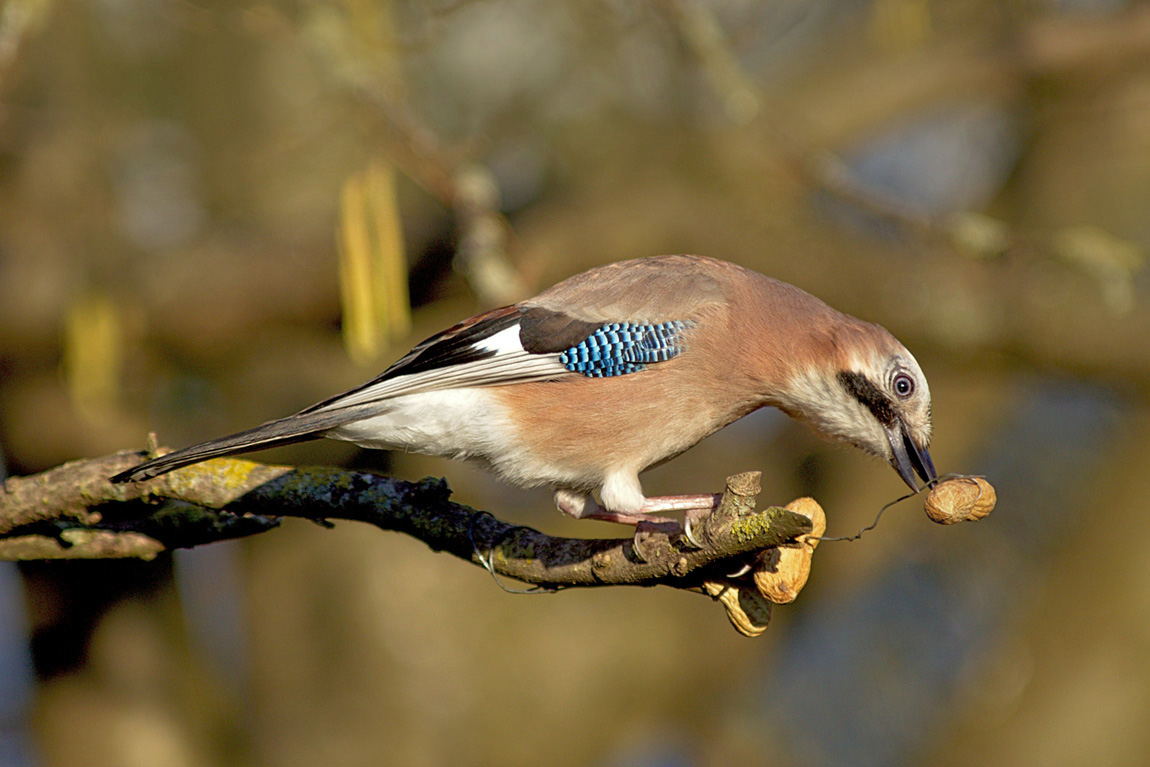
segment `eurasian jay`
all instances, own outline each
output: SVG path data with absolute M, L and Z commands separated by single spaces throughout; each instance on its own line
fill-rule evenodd
M 214 457 L 324 437 L 372 448 L 393 448 L 480 461 L 516 486 L 552 486 L 558 508 L 571 516 L 637 524 L 662 511 L 709 509 L 713 495 L 645 498 L 639 473 L 676 456 L 707 436 L 760 407 L 774 406 L 823 434 L 886 460 L 914 491 L 916 474 L 928 483 L 937 476 L 927 449 L 932 431 L 929 385 L 913 355 L 884 328 L 841 313 L 800 289 L 733 264 L 700 256 L 676 255 L 633 260 L 590 269 L 520 303 L 481 313 L 425 340 L 373 380 L 285 418 L 149 460 L 112 478 L 113 482 L 140 481 Z

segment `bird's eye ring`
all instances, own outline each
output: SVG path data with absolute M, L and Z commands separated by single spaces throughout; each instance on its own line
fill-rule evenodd
M 909 397 L 914 393 L 915 385 L 913 378 L 909 375 L 905 373 L 900 373 L 893 379 L 893 389 L 897 396 L 904 399 Z

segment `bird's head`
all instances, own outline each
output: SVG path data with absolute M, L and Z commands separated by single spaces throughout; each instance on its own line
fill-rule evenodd
M 926 379 L 913 355 L 886 330 L 877 325 L 852 323 L 836 332 L 826 352 L 817 363 L 796 372 L 789 383 L 784 410 L 828 436 L 846 442 L 887 461 L 911 489 L 918 490 L 915 474 L 927 483 L 937 477 L 928 449 L 931 436 L 931 397 Z

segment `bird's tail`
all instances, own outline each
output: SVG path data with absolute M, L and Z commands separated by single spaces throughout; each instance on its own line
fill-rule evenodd
M 180 468 L 212 458 L 259 449 L 263 449 L 321 438 L 329 430 L 352 421 L 365 417 L 365 408 L 344 408 L 332 410 L 301 413 L 268 422 L 260 426 L 234 434 L 187 447 L 147 461 L 110 478 L 112 483 L 122 483 L 146 480 Z

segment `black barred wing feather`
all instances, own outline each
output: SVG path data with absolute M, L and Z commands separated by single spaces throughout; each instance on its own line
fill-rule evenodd
M 419 392 L 474 386 L 490 386 L 553 379 L 568 373 L 558 361 L 558 355 L 537 353 L 524 349 L 520 336 L 521 313 L 518 307 L 510 306 L 489 311 L 471 318 L 425 340 L 376 378 L 356 388 L 307 408 L 303 413 L 349 407 Z
M 680 354 L 685 348 L 684 332 L 695 326 L 693 322 L 676 320 L 658 323 L 611 323 L 598 328 L 579 343 L 563 351 L 558 359 L 566 369 L 590 377 L 606 377 L 634 373 L 645 369 L 647 365 L 668 360 Z

